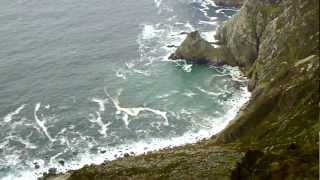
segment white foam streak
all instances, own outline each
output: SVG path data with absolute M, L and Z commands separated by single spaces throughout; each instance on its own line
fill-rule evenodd
M 36 149 L 37 147 L 37 146 L 30 142 L 21 138 L 22 137 L 17 137 L 17 140 L 26 146 L 25 147 L 25 148 L 30 149 Z
M 37 112 L 39 111 L 41 104 L 42 103 L 37 103 L 35 107 L 34 113 L 34 117 L 36 122 L 39 126 L 43 132 L 48 138 L 51 142 L 54 142 L 55 140 L 56 139 L 52 138 L 48 132 L 47 127 L 45 125 L 46 121 L 44 120 L 40 120 L 38 117 Z
M 206 90 L 200 87 L 197 87 L 198 90 L 208 95 L 213 96 L 217 96 L 221 95 L 221 93 L 217 93 Z
M 179 93 L 180 92 L 176 90 L 174 90 L 170 92 L 162 95 L 158 95 L 157 97 L 158 99 L 167 98 L 175 94 Z
M 192 64 L 187 64 L 187 63 L 183 65 L 182 68 L 185 72 L 191 72 L 192 70 Z
M 157 8 L 159 8 L 162 2 L 162 0 L 154 0 L 154 4 L 155 3 Z
M 117 71 L 116 74 L 116 76 L 123 79 L 124 80 L 126 80 L 127 79 L 124 73 L 123 73 L 119 71 Z
M 188 21 L 184 26 L 190 31 L 194 31 L 195 29 Z
M 107 136 L 108 125 L 109 127 L 111 124 L 111 122 L 109 122 L 106 124 L 104 124 L 102 120 L 101 115 L 99 112 L 96 112 L 96 116 L 97 114 L 96 118 L 93 114 L 90 114 L 90 118 L 89 121 L 95 123 L 100 126 L 101 129 L 98 130 L 99 133 L 105 137 Z
M 190 90 L 188 91 L 183 93 L 183 95 L 187 96 L 188 97 L 192 97 L 196 95 L 197 95 L 197 94 Z
M 203 5 L 207 6 L 206 7 L 210 6 L 214 7 L 218 7 L 217 6 L 213 0 L 203 0 Z
M 105 103 L 109 102 L 108 101 L 108 99 L 102 99 L 96 98 L 92 98 L 91 101 L 97 103 L 99 106 L 99 111 L 105 111 Z
M 212 31 L 210 32 L 203 32 L 201 33 L 205 40 L 206 40 L 211 43 L 213 43 L 217 42 L 215 38 L 216 32 L 217 31 Z M 212 44 L 213 47 L 218 48 L 219 46 L 220 45 Z
M 150 72 L 146 71 L 139 70 L 137 69 L 133 69 L 133 72 L 144 75 L 145 76 L 149 76 L 152 74 Z
M 199 24 L 206 24 L 213 25 L 217 25 L 217 22 L 213 21 L 199 21 Z
M 121 94 L 122 90 L 121 88 L 118 92 L 118 96 L 115 98 L 114 98 L 105 90 L 106 95 L 111 99 L 114 105 L 117 110 L 118 111 L 126 113 L 127 115 L 134 116 L 134 117 L 139 115 L 142 111 L 146 111 L 151 112 L 162 117 L 165 120 L 164 125 L 168 126 L 169 124 L 169 122 L 166 115 L 168 113 L 163 111 L 162 111 L 146 107 L 139 107 L 125 108 L 120 106 L 120 103 L 118 99 Z M 127 126 L 129 123 L 127 117 L 125 123 Z
M 24 104 L 19 107 L 14 111 L 8 114 L 3 118 L 4 122 L 10 122 L 11 121 L 13 116 L 18 115 L 23 108 L 24 110 L 24 108 L 26 104 Z
M 156 29 L 151 25 L 144 25 L 142 35 L 142 39 L 149 40 L 147 39 L 151 39 L 159 35 L 158 34 L 158 33 L 162 33 L 165 31 L 163 30 Z

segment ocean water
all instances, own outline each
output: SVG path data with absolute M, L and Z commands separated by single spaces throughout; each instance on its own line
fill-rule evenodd
M 53 1 L 25 0 L 1 0 L 0 5 L 0 179 L 19 179 L 30 180 L 35 179 L 50 168 L 54 167 L 61 171 L 78 168 L 88 163 L 100 163 L 106 160 L 111 160 L 131 152 L 138 154 L 157 149 L 191 143 L 203 138 L 207 138 L 223 129 L 234 116 L 241 105 L 247 101 L 250 95 L 246 88 L 246 81 L 237 68 L 231 67 L 200 66 L 189 64 L 184 61 L 169 61 L 168 56 L 176 49 L 168 46 L 180 44 L 185 37 L 183 33 L 198 30 L 202 31 L 202 36 L 210 41 L 214 41 L 213 36 L 218 26 L 238 11 L 218 6 L 208 0 L 123 0 L 119 1 L 103 0 L 57 0 Z

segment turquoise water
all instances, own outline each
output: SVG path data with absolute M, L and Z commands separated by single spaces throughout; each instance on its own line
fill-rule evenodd
M 60 171 L 77 168 L 87 163 L 99 163 L 121 156 L 126 152 L 142 153 L 146 151 L 193 142 L 199 139 L 208 137 L 222 129 L 235 114 L 239 107 L 247 100 L 246 79 L 242 77 L 236 68 L 226 67 L 213 67 L 191 65 L 183 61 L 171 61 L 166 58 L 176 49 L 167 47 L 169 45 L 179 45 L 186 36 L 180 33 L 200 30 L 209 41 L 213 41 L 213 33 L 219 25 L 237 11 L 218 7 L 208 1 L 143 0 L 139 1 L 108 1 L 96 0 L 90 1 L 76 0 L 38 1 L 34 0 L 24 1 L 16 1 L 2 0 L 0 4 L 0 166 L 0 179 L 34 179 L 49 168 L 55 167 Z M 35 168 L 35 164 L 40 165 L 39 169 Z M 62 159 L 65 163 L 59 164 Z

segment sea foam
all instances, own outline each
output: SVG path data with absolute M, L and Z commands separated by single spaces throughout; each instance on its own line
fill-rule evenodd
M 39 118 L 37 114 L 41 106 L 41 103 L 37 103 L 35 106 L 34 113 L 34 118 L 36 122 L 39 126 L 43 132 L 51 142 L 55 141 L 55 139 L 51 137 L 51 136 L 48 131 L 46 125 L 45 127 L 46 121 L 45 119 L 41 120 Z
M 125 108 L 120 106 L 119 97 L 121 95 L 122 89 L 119 89 L 115 98 L 110 95 L 106 89 L 105 90 L 106 95 L 110 98 L 114 105 L 117 110 L 117 111 L 126 113 L 127 115 L 132 116 L 137 116 L 143 111 L 151 112 L 162 117 L 164 120 L 164 125 L 167 126 L 169 125 L 169 122 L 167 116 L 166 117 L 167 112 L 162 111 L 154 109 L 147 107 L 139 107 Z M 129 124 L 127 116 L 126 117 L 124 122 L 127 126 Z
M 8 114 L 3 118 L 4 122 L 8 122 L 7 123 L 11 121 L 13 116 L 14 116 L 19 114 L 21 110 L 23 110 L 26 105 L 27 104 L 23 104 L 14 111 Z

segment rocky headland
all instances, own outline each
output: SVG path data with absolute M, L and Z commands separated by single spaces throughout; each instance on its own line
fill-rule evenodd
M 48 175 L 42 179 L 59 180 L 65 179 L 74 180 L 136 179 L 263 179 L 319 179 L 319 165 L 318 161 L 320 124 L 319 119 L 319 0 L 246 0 L 238 14 L 221 26 L 216 35 L 219 47 L 215 48 L 203 39 L 198 32 L 189 33 L 187 38 L 170 58 L 175 59 L 186 59 L 195 63 L 238 66 L 249 79 L 249 88 L 252 93 L 252 97 L 246 105 L 242 107 L 237 116 L 221 133 L 207 140 L 185 146 L 153 152 L 138 156 L 128 156 L 99 165 L 89 165 L 77 170 L 61 175 Z M 229 0 L 236 3 L 241 2 L 236 0 Z M 218 0 L 216 4 L 220 2 L 228 2 Z

